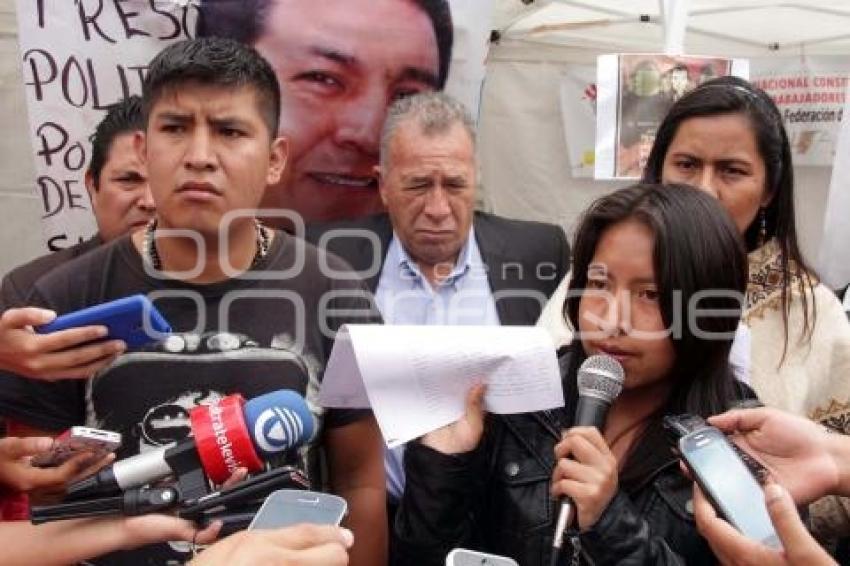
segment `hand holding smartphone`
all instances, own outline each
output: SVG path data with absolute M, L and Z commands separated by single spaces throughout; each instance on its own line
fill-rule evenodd
M 273 492 L 268 496 L 255 516 L 248 529 L 275 529 L 303 523 L 334 525 L 339 525 L 341 521 L 347 512 L 347 504 L 344 499 L 335 495 L 317 492 L 291 489 L 282 489 Z
M 59 466 L 77 454 L 88 452 L 92 454 L 91 461 L 97 461 L 120 447 L 122 438 L 121 433 L 79 426 L 75 426 L 56 437 L 49 451 L 34 457 L 31 462 L 34 467 L 52 467 Z
M 47 324 L 36 327 L 38 333 L 47 333 L 84 326 L 97 325 L 107 326 L 108 333 L 105 339 L 121 339 L 130 347 L 139 347 L 163 338 L 171 332 L 171 327 L 146 296 L 137 294 L 61 315 Z
M 781 550 L 782 546 L 767 510 L 762 487 L 753 474 L 721 431 L 711 426 L 704 426 L 679 439 L 679 452 L 697 483 L 720 515 L 746 537 L 772 548 Z

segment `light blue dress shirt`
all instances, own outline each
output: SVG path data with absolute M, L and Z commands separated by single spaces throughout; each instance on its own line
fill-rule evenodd
M 439 284 L 433 287 L 403 248 L 394 232 L 376 290 L 376 301 L 385 324 L 425 325 L 499 325 L 500 323 L 487 275 L 487 271 L 474 236 L 474 231 L 470 228 L 470 233 L 453 269 Z M 389 498 L 395 500 L 400 499 L 404 486 L 403 453 L 404 445 L 385 452 L 385 466 Z

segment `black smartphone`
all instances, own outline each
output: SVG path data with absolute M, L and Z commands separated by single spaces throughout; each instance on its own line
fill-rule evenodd
M 720 515 L 745 536 L 772 548 L 781 549 L 782 545 L 775 531 L 767 511 L 762 486 L 734 449 L 723 433 L 715 427 L 706 426 L 682 437 L 679 441 L 679 451 L 693 477 Z
M 285 488 L 289 489 L 293 488 L 307 490 L 310 484 L 306 476 L 298 468 L 291 466 L 281 466 L 258 474 L 225 489 L 205 495 L 195 500 L 183 501 L 178 513 L 180 517 L 195 520 L 201 519 L 203 514 L 208 513 L 213 519 L 218 512 L 226 513 L 228 509 L 236 509 L 240 512 L 244 512 L 245 508 L 255 503 L 253 513 L 261 505 L 265 497 L 275 490 Z

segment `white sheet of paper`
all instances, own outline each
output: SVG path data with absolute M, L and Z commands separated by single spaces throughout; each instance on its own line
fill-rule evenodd
M 344 325 L 338 333 L 323 379 L 318 401 L 325 407 L 372 408 L 387 444 L 391 448 L 457 420 L 463 414 L 466 393 L 477 380 L 486 383 L 485 406 L 487 411 L 504 414 L 539 411 L 564 406 L 560 375 L 554 346 L 547 332 L 540 327 L 522 326 L 416 326 L 394 325 Z

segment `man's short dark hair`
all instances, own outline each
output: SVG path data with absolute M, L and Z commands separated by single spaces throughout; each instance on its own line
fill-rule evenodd
M 258 41 L 265 31 L 265 21 L 274 0 L 203 0 L 200 8 L 196 32 L 197 37 L 224 37 L 252 45 Z M 451 59 L 453 42 L 453 24 L 448 0 L 408 0 L 425 12 L 432 24 L 438 49 L 439 59 L 438 89 L 444 88 L 448 76 Z
M 87 172 L 92 176 L 94 189 L 98 191 L 101 172 L 107 161 L 114 140 L 118 135 L 144 130 L 144 122 L 141 97 L 134 95 L 109 106 L 105 115 L 89 139 L 92 145 L 91 157 Z
M 280 89 L 275 73 L 267 61 L 252 47 L 231 39 L 211 37 L 180 41 L 165 48 L 151 61 L 143 87 L 143 108 L 146 123 L 155 101 L 178 86 L 189 84 L 227 88 L 249 87 L 255 89 L 260 113 L 273 139 L 277 135 L 280 109 Z

